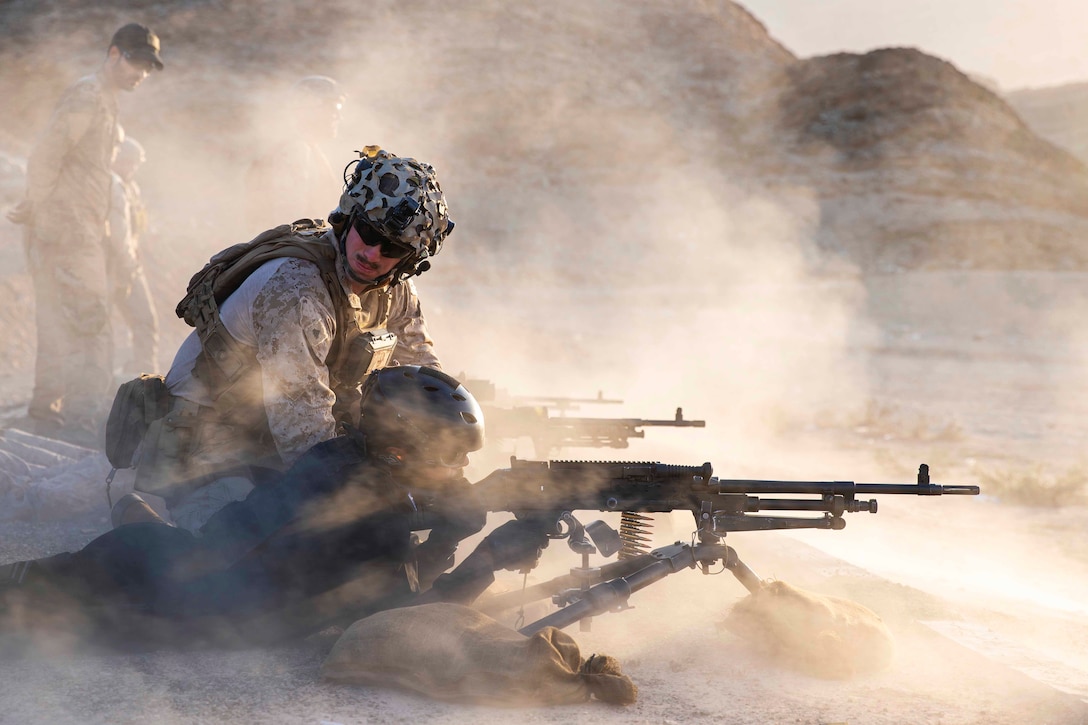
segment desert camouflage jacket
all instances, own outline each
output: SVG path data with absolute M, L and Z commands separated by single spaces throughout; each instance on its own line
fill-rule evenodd
M 211 390 L 192 373 L 201 345 L 194 332 L 181 348 L 166 382 L 173 394 L 216 409 L 222 421 L 251 430 L 256 437 L 267 431 L 281 462 L 289 465 L 314 444 L 335 436 L 337 425 L 333 409 L 338 400 L 330 376 L 330 357 L 337 331 L 335 304 L 316 264 L 296 258 L 280 258 L 264 263 L 219 308 L 223 325 L 234 340 L 255 352 L 255 369 L 244 375 L 232 390 L 230 410 L 219 410 Z M 392 286 L 382 285 L 358 294 L 347 292 L 346 299 L 355 311 L 355 318 L 361 330 L 386 329 L 399 339 L 393 358 L 397 363 L 440 367 L 413 283 L 408 281 Z
M 146 213 L 143 206 L 139 188 L 135 182 L 125 182 L 118 174 L 113 174 L 112 179 L 108 234 L 106 238 L 106 250 L 108 271 L 113 287 L 126 289 L 130 287 L 140 265 L 139 244 L 139 236 L 146 226 Z
M 101 70 L 76 82 L 63 93 L 29 157 L 27 168 L 27 200 L 31 203 L 32 223 L 37 235 L 50 235 L 55 232 L 45 229 L 50 220 L 63 220 L 63 227 L 55 231 L 71 237 L 72 233 L 87 234 L 94 243 L 101 243 L 105 232 L 111 194 L 111 161 L 117 133 L 118 109 L 116 93 L 107 87 Z

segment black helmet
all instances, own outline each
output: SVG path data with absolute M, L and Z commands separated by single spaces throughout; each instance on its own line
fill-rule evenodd
M 370 374 L 363 384 L 360 408 L 360 427 L 366 436 L 371 451 L 376 453 L 388 447 L 404 448 L 427 463 L 454 466 L 464 461 L 464 454 L 481 449 L 484 439 L 484 423 L 482 410 L 472 394 L 457 380 L 439 370 L 413 365 L 382 368 Z

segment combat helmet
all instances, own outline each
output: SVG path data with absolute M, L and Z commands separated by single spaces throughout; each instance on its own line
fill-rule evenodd
M 337 103 L 343 103 L 346 99 L 346 94 L 341 88 L 339 83 L 331 77 L 322 75 L 310 75 L 297 80 L 292 87 L 295 92 L 301 95 L 331 100 Z
M 417 275 L 430 268 L 428 258 L 437 255 L 454 225 L 449 216 L 447 203 L 432 166 L 411 158 L 397 156 L 377 146 L 366 146 L 345 169 L 345 186 L 338 206 L 328 217 L 339 237 L 342 253 L 347 231 L 352 223 L 361 220 L 388 239 L 413 250 L 391 272 L 395 281 Z
M 458 380 L 439 370 L 415 365 L 406 365 L 379 369 L 368 376 L 362 387 L 359 426 L 365 435 L 368 449 L 374 453 L 393 447 L 409 450 L 413 459 L 431 465 L 458 467 L 464 465 L 464 454 L 481 449 L 484 441 L 484 422 L 482 410 L 474 397 Z

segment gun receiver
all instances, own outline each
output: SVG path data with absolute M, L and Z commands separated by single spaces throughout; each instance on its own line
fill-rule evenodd
M 842 529 L 845 525 L 844 513 L 877 512 L 877 500 L 859 500 L 858 495 L 978 495 L 978 486 L 942 485 L 930 483 L 927 464 L 921 464 L 916 484 L 856 483 L 849 481 L 788 481 L 715 478 L 710 462 L 697 466 L 670 465 L 653 462 L 530 461 L 511 458 L 511 468 L 496 471 L 476 485 L 478 492 L 490 511 L 506 511 L 530 518 L 555 513 L 557 522 L 565 511 L 588 510 L 647 513 L 690 510 L 696 519 L 698 533 L 719 537 L 731 531 L 802 528 Z M 761 511 L 821 512 L 821 517 L 750 516 Z M 806 499 L 780 498 L 789 494 L 812 496 Z
M 582 555 L 582 567 L 573 569 L 570 577 L 560 577 L 535 588 L 534 598 L 550 593 L 563 610 L 519 630 L 528 635 L 545 626 L 563 626 L 624 606 L 631 593 L 677 571 L 698 566 L 707 574 L 712 563 L 721 562 L 744 586 L 754 593 L 763 583 L 722 540 L 730 532 L 810 528 L 843 530 L 845 513 L 878 512 L 877 500 L 858 497 L 874 495 L 979 495 L 979 486 L 934 484 L 930 481 L 928 464 L 921 464 L 915 484 L 857 483 L 850 481 L 789 481 L 715 478 L 710 463 L 694 466 L 641 462 L 533 461 L 511 458 L 510 468 L 495 471 L 475 485 L 474 490 L 489 512 L 511 512 L 519 519 L 538 521 L 552 539 L 567 539 L 571 549 Z M 690 510 L 697 525 L 692 545 L 680 542 L 651 551 L 648 544 L 653 519 L 646 514 Z M 622 513 L 619 533 L 599 521 L 583 526 L 573 514 L 580 509 Z M 619 561 L 599 567 L 589 567 L 588 555 L 599 551 L 607 557 L 619 551 Z M 807 515 L 757 515 L 761 512 L 795 512 Z M 575 580 L 581 588 L 561 590 Z

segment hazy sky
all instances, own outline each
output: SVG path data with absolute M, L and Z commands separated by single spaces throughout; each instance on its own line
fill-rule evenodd
M 887 46 L 912 46 L 952 62 L 963 72 L 989 77 L 1006 90 L 1032 86 L 1046 86 L 1088 80 L 1088 0 L 737 0 L 765 23 L 772 36 L 800 57 L 843 51 L 860 52 Z

